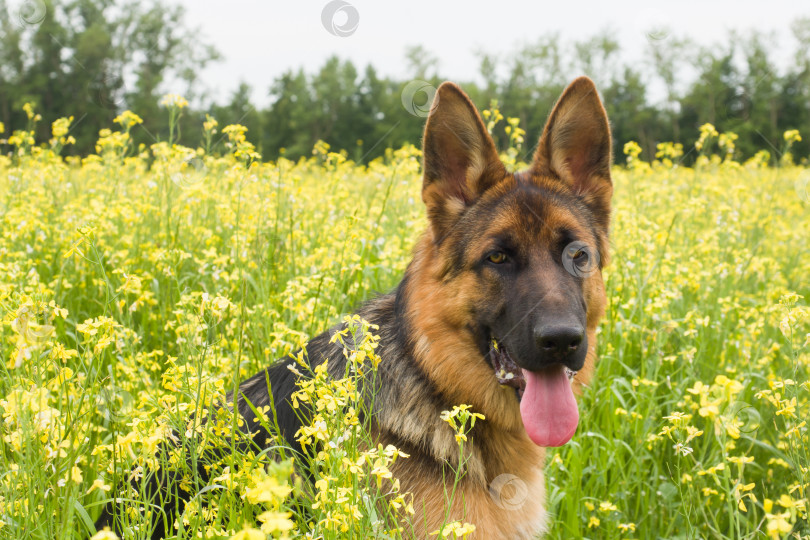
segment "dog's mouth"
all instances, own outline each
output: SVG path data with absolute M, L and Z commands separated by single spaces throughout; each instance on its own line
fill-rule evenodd
M 500 385 L 512 387 L 519 402 L 522 398 L 526 388 L 526 378 L 523 371 L 511 357 L 507 349 L 492 336 L 490 339 L 490 347 L 488 355 L 490 363 L 494 371 L 495 377 Z M 563 366 L 565 373 L 569 380 L 573 379 L 577 372 Z
M 520 406 L 520 413 L 526 433 L 533 442 L 539 446 L 561 446 L 570 440 L 577 428 L 579 417 L 578 409 L 571 385 L 575 372 L 561 364 L 554 364 L 536 371 L 523 369 L 512 359 L 507 349 L 492 337 L 490 343 L 489 357 L 496 379 L 501 385 L 513 388 Z
M 522 398 L 526 385 L 526 380 L 521 369 L 512 359 L 505 347 L 499 344 L 496 339 L 491 338 L 490 342 L 489 359 L 494 371 L 495 377 L 499 384 L 515 388 L 515 393 L 518 400 Z

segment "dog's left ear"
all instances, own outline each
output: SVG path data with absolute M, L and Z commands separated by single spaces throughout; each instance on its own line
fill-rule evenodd
M 607 229 L 610 213 L 610 202 L 613 190 L 610 169 L 612 157 L 611 137 L 607 115 L 594 84 L 588 77 L 580 77 L 571 83 L 562 94 L 549 117 L 535 153 L 532 169 L 536 174 L 555 177 L 563 182 L 593 210 L 600 225 Z
M 425 128 L 423 143 L 424 172 L 422 196 L 435 238 L 442 238 L 465 209 L 472 204 L 488 189 L 506 177 L 506 169 L 500 160 L 494 143 L 487 131 L 477 110 L 465 93 L 455 84 L 446 81 L 437 90 Z

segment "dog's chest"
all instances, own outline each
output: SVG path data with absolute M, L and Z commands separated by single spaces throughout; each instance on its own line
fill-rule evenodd
M 470 538 L 480 540 L 525 540 L 539 538 L 546 530 L 545 490 L 544 477 L 540 461 L 536 468 L 516 470 L 516 474 L 506 472 L 494 477 L 487 486 L 477 482 L 461 482 L 457 489 L 452 506 L 447 513 L 448 494 L 452 488 L 452 479 L 445 490 L 444 480 L 439 477 L 434 478 L 424 474 L 411 475 L 404 471 L 400 476 L 403 489 L 412 492 L 415 512 L 414 521 L 418 537 L 427 539 L 444 524 L 456 521 L 475 525 L 476 531 Z

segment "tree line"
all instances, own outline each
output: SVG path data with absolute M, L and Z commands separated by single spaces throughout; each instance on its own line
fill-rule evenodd
M 345 149 L 351 159 L 368 161 L 382 154 L 386 148 L 419 143 L 431 91 L 443 81 L 439 60 L 420 45 L 405 50 L 406 78 L 399 79 L 381 75 L 373 66 L 358 67 L 352 61 L 332 56 L 313 74 L 300 69 L 283 72 L 269 87 L 270 106 L 261 109 L 252 102 L 253 88 L 242 82 L 226 103 L 212 103 L 197 75 L 210 62 L 220 59 L 217 51 L 185 23 L 183 7 L 129 0 L 29 0 L 13 7 L 0 0 L 0 119 L 7 131 L 27 126 L 23 104 L 30 102 L 43 117 L 35 135 L 41 142 L 50 139 L 50 122 L 61 117 L 75 117 L 71 134 L 77 142 L 62 152 L 82 155 L 92 152 L 100 129 L 113 127 L 113 119 L 126 108 L 135 112 L 145 121 L 132 132 L 136 142 L 148 144 L 169 138 L 167 112 L 159 106 L 161 95 L 170 89 L 185 96 L 195 106 L 184 109 L 177 131 L 178 142 L 191 147 L 200 146 L 206 114 L 216 119 L 220 126 L 239 123 L 248 127 L 247 136 L 265 158 L 310 156 L 315 141 L 324 140 L 334 149 Z M 786 35 L 730 32 L 725 42 L 706 47 L 664 28 L 649 29 L 642 60 L 628 62 L 613 32 L 606 30 L 582 41 L 568 41 L 559 34 L 546 35 L 502 55 L 478 53 L 479 71 L 474 81 L 458 81 L 481 110 L 497 100 L 502 115 L 519 119 L 530 143 L 536 140 L 554 102 L 569 81 L 581 73 L 592 77 L 599 87 L 612 124 L 617 155 L 628 140 L 639 142 L 645 159 L 653 158 L 659 142 L 676 141 L 691 149 L 704 123 L 713 123 L 719 131 L 736 132 L 738 157 L 745 158 L 764 148 L 777 160 L 784 146 L 782 133 L 795 128 L 806 137 L 793 145 L 792 154 L 805 157 L 810 151 L 810 17 L 795 20 Z M 498 143 L 505 144 L 507 135 L 497 132 Z M 787 58 L 787 68 L 776 67 Z M 776 38 L 791 41 L 787 47 Z

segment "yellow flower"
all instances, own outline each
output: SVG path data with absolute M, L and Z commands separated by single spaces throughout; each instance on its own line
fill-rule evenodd
M 35 113 L 33 107 L 33 103 L 28 102 L 23 105 L 23 109 L 27 116 L 29 120 L 31 120 L 35 122 L 41 120 L 41 115 Z
M 266 534 L 260 530 L 251 527 L 247 527 L 230 537 L 230 540 L 266 540 Z
M 781 506 L 786 509 L 790 509 L 799 507 L 801 509 L 804 505 L 804 501 L 797 501 L 793 500 L 790 496 L 786 494 L 782 494 L 776 502 Z
M 599 507 L 599 511 L 605 513 L 611 512 L 614 511 L 618 511 L 618 509 L 615 504 L 614 504 L 609 501 L 604 501 L 600 503 Z
M 474 524 L 462 523 L 456 521 L 445 525 L 439 530 L 430 533 L 431 536 L 439 535 L 439 538 L 445 538 L 449 539 L 454 538 L 465 538 L 476 530 Z
M 745 485 L 737 484 L 734 491 L 734 495 L 738 502 L 738 509 L 743 512 L 748 512 L 747 508 L 744 502 L 747 497 L 749 499 L 756 503 L 757 499 L 751 491 L 755 488 L 755 483 L 750 483 Z
M 82 483 L 83 477 L 81 471 L 78 467 L 74 465 L 71 469 L 70 472 L 70 476 L 73 481 L 78 484 Z
M 116 117 L 113 121 L 117 123 L 126 129 L 128 129 L 135 125 L 142 124 L 143 122 L 142 118 L 137 115 L 131 111 L 127 110 Z
M 237 143 L 244 142 L 246 138 L 247 127 L 239 124 L 231 124 L 222 129 L 222 132 L 228 136 L 231 143 Z
M 98 531 L 95 535 L 92 536 L 90 540 L 120 540 L 118 536 L 113 532 L 111 532 L 108 528 L 104 528 L 102 531 Z
M 52 136 L 57 139 L 62 139 L 68 132 L 71 124 L 74 118 L 75 117 L 71 116 L 67 118 L 60 118 L 56 120 L 52 123 Z
M 372 469 L 370 474 L 377 477 L 377 484 L 379 488 L 382 484 L 383 479 L 390 479 L 393 477 L 392 473 L 388 468 L 380 462 Z
M 673 425 L 681 427 L 682 426 L 691 419 L 692 416 L 678 411 L 675 411 L 664 417 L 663 418 L 670 421 Z
M 754 461 L 754 457 L 744 456 L 731 456 L 727 458 L 729 462 L 737 464 L 745 464 L 750 463 Z
M 258 515 L 257 518 L 262 523 L 261 528 L 262 532 L 266 534 L 270 534 L 278 532 L 285 532 L 293 529 L 295 525 L 289 518 L 291 517 L 291 512 L 279 512 L 267 511 Z
M 803 141 L 798 129 L 794 129 L 792 130 L 788 130 L 784 132 L 783 136 L 786 143 L 791 144 L 795 142 Z
M 701 151 L 708 140 L 713 137 L 717 137 L 718 133 L 715 127 L 711 123 L 706 123 L 699 128 L 700 134 L 699 140 L 695 144 L 696 150 Z
M 794 437 L 801 438 L 802 431 L 805 431 L 806 421 L 802 421 L 797 425 L 792 427 L 785 432 L 785 436 L 789 438 Z
M 94 490 L 98 489 L 104 492 L 107 492 L 111 490 L 111 486 L 104 483 L 102 479 L 98 478 L 92 483 L 90 488 L 87 490 L 86 494 L 91 494 Z
M 618 529 L 625 533 L 630 532 L 634 532 L 636 529 L 636 525 L 633 523 L 620 523 L 618 524 L 617 525 Z
M 698 429 L 693 426 L 686 426 L 687 436 L 684 442 L 688 443 L 697 437 L 701 436 L 704 432 Z
M 203 122 L 203 127 L 204 131 L 214 133 L 215 129 L 218 125 L 217 121 L 206 113 L 206 119 L 204 123 Z
M 623 153 L 628 156 L 628 159 L 633 158 L 631 159 L 636 159 L 642 153 L 642 149 L 638 143 L 634 141 L 630 141 L 624 144 Z
M 775 515 L 768 513 L 766 515 L 767 523 L 766 528 L 768 536 L 774 540 L 778 540 L 782 538 L 793 530 L 793 527 L 789 521 L 790 517 L 790 512 L 786 512 Z
M 263 471 L 253 474 L 254 487 L 247 489 L 246 498 L 252 504 L 277 502 L 287 497 L 291 491 L 291 487 L 285 484 L 281 484 L 277 478 L 268 475 Z
M 187 100 L 183 97 L 177 94 L 168 94 L 163 96 L 160 102 L 160 105 L 170 108 L 176 108 L 180 109 L 184 108 L 188 106 Z
M 797 405 L 797 398 L 793 397 L 792 399 L 782 401 L 780 404 L 781 408 L 777 410 L 775 414 L 780 416 L 793 417 L 795 418 L 795 414 Z
M 657 144 L 657 151 L 655 155 L 656 158 L 667 160 L 675 160 L 683 155 L 683 147 L 681 143 L 664 142 Z
M 702 470 L 698 472 L 698 475 L 701 476 L 707 475 L 716 476 L 717 472 L 725 470 L 725 463 L 721 463 L 717 465 L 710 468 L 706 470 Z

